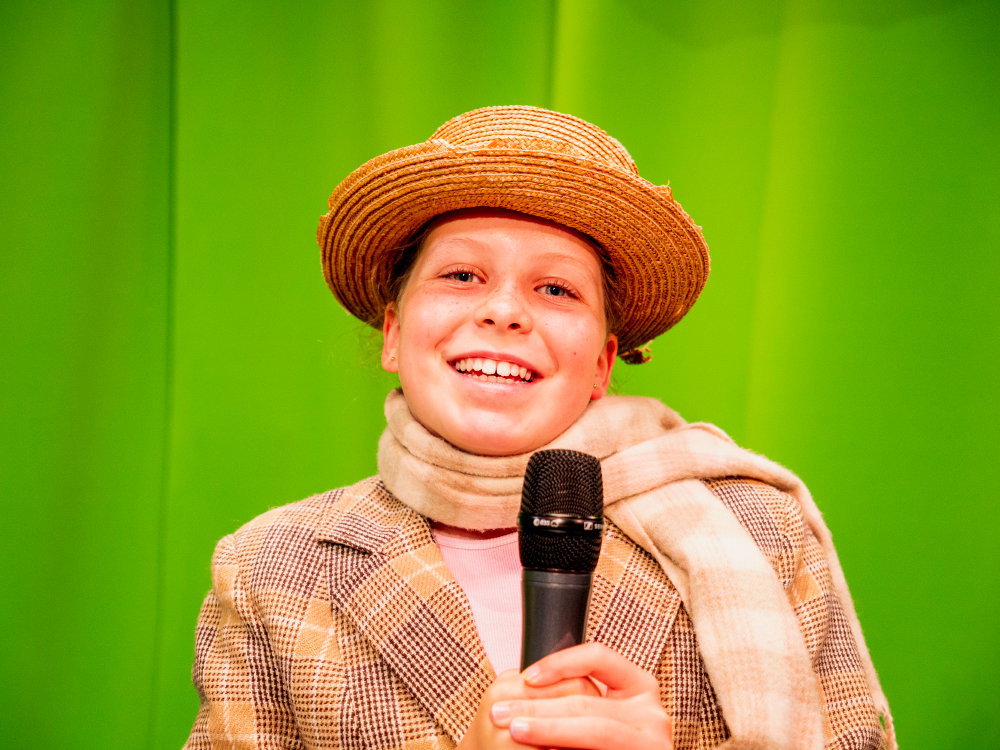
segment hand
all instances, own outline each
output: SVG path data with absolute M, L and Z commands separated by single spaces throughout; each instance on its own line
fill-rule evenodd
M 556 699 L 569 696 L 600 696 L 600 692 L 592 680 L 582 676 L 555 680 L 543 686 L 533 686 L 526 684 L 522 674 L 513 669 L 501 673 L 484 694 L 474 720 L 455 750 L 524 750 L 524 746 L 513 739 L 508 728 L 509 722 L 495 723 L 491 716 L 491 710 L 497 705 L 506 705 L 511 702 L 528 701 L 543 699 Z
M 555 689 L 572 684 L 576 688 L 580 679 L 598 682 L 607 688 L 604 696 L 580 689 L 566 689 L 560 696 L 535 694 L 518 696 L 500 690 L 490 712 L 493 725 L 498 729 L 506 728 L 513 739 L 520 744 L 539 747 L 578 748 L 589 750 L 635 750 L 639 748 L 672 749 L 670 720 L 660 704 L 658 680 L 608 647 L 597 643 L 588 643 L 551 654 L 528 668 L 520 676 L 527 688 L 532 690 Z

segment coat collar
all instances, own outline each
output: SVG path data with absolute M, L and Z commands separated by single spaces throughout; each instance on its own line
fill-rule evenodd
M 394 498 L 377 477 L 369 477 L 354 485 L 341 489 L 325 508 L 321 519 L 316 528 L 315 537 L 318 542 L 330 542 L 371 554 L 379 554 L 392 541 L 398 537 L 406 530 L 414 531 L 421 520 L 427 525 L 423 518 Z

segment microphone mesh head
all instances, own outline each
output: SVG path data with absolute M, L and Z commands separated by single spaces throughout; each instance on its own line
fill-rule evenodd
M 525 474 L 522 494 L 521 513 L 529 515 L 565 515 L 583 518 L 603 518 L 603 487 L 600 463 L 596 457 L 577 451 L 557 449 L 536 452 L 530 459 Z M 592 572 L 596 566 L 602 541 L 600 536 L 572 532 L 556 534 L 534 527 L 522 527 L 519 534 L 519 550 L 522 567 L 536 570 L 555 570 L 575 572 Z

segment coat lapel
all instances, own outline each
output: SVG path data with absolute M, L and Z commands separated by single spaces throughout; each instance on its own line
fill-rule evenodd
M 603 643 L 612 648 L 643 669 L 655 674 L 660 664 L 666 644 L 681 605 L 681 597 L 654 559 L 629 539 L 617 526 L 611 523 L 605 536 L 592 590 L 587 639 Z
M 349 617 L 416 699 L 456 743 L 467 731 L 485 690 L 496 677 L 479 638 L 469 602 L 448 569 L 432 536 L 426 519 L 396 500 L 376 477 L 347 489 L 332 507 L 317 532 L 317 541 L 344 546 L 328 557 L 332 605 Z

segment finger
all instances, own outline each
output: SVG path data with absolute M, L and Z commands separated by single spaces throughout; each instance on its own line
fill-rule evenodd
M 527 685 L 540 687 L 562 680 L 578 677 L 594 677 L 609 688 L 609 695 L 615 697 L 628 697 L 659 688 L 655 678 L 608 647 L 598 643 L 587 643 L 553 653 L 527 668 L 522 674 Z
M 536 686 L 525 684 L 524 689 L 524 697 L 534 699 L 557 698 L 563 696 L 578 695 L 601 696 L 600 690 L 593 681 L 585 677 L 576 677 L 563 679 L 553 683 L 541 686 Z
M 507 723 L 519 717 L 531 718 L 576 717 L 605 717 L 634 725 L 645 722 L 655 715 L 662 716 L 666 715 L 658 701 L 652 696 L 644 695 L 628 699 L 613 700 L 592 696 L 574 695 L 554 699 L 505 701 L 494 705 L 492 715 L 505 718 Z
M 600 690 L 589 678 L 572 678 L 561 680 L 542 686 L 531 686 L 526 684 L 518 672 L 498 677 L 490 687 L 482 700 L 490 704 L 500 701 L 507 701 L 521 699 L 537 699 L 554 698 L 571 695 L 583 695 L 600 696 Z
M 575 696 L 584 696 L 592 698 L 601 698 L 599 690 L 590 680 L 583 678 L 568 679 L 540 688 L 533 688 L 525 686 L 520 691 L 513 687 L 503 690 L 491 690 L 489 696 L 484 696 L 484 700 L 493 701 L 490 711 L 490 718 L 494 725 L 505 729 L 509 724 L 510 717 L 517 715 L 510 707 L 513 703 L 531 703 L 537 700 L 547 700 Z
M 518 717 L 511 721 L 509 731 L 512 738 L 519 743 L 544 747 L 583 748 L 590 750 L 633 750 L 645 747 L 670 748 L 669 721 L 665 718 L 648 732 L 637 729 L 622 722 L 604 717 L 538 718 Z
M 495 704 L 493 714 L 498 715 L 504 713 L 508 714 L 508 721 L 519 717 L 532 718 L 536 717 L 541 718 L 589 716 L 600 716 L 624 720 L 628 714 L 637 712 L 621 702 L 592 696 L 572 695 L 557 698 L 534 700 L 516 700 Z

